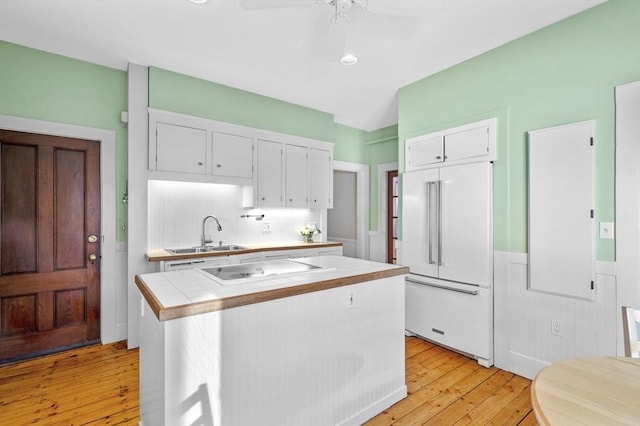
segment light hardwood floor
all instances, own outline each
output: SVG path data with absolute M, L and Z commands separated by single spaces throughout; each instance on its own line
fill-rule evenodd
M 0 366 L 0 424 L 4 426 L 35 424 L 54 425 L 137 425 L 139 420 L 138 350 L 127 350 L 124 341 L 114 344 L 88 347 L 30 360 Z M 422 424 L 463 425 L 467 424 L 478 425 L 490 424 L 503 425 L 537 425 L 529 398 L 531 381 L 495 368 L 485 369 L 470 359 L 416 338 L 406 338 L 406 374 L 409 396 L 368 422 L 366 426 L 383 425 L 417 425 Z

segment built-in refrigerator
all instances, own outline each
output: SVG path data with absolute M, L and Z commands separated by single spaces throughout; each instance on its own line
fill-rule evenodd
M 481 365 L 488 366 L 493 365 L 493 265 L 492 162 L 476 162 L 407 172 L 402 175 L 402 237 L 401 264 L 409 266 L 410 272 L 406 280 L 406 328 L 408 332 L 422 337 L 476 358 Z

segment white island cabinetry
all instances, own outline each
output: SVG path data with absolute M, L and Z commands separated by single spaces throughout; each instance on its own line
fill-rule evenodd
M 136 276 L 136 282 L 145 299 L 141 328 L 140 367 L 141 418 L 144 425 L 256 425 L 260 424 L 295 425 L 359 425 L 406 396 L 404 368 L 404 278 L 407 268 L 338 256 L 297 259 L 325 268 L 319 271 L 283 276 L 272 276 L 244 283 L 221 285 L 201 270 L 196 269 Z

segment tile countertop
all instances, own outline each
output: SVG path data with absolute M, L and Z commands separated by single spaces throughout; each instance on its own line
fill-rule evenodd
M 196 253 L 178 254 L 172 254 L 163 249 L 155 249 L 147 251 L 146 256 L 149 262 L 167 261 L 184 259 L 188 259 L 206 257 L 213 257 L 243 254 L 255 252 L 284 250 L 297 249 L 320 248 L 325 247 L 341 247 L 343 244 L 339 242 L 316 242 L 310 243 L 292 242 L 290 243 L 258 244 L 251 244 L 249 245 L 241 244 L 246 248 L 241 250 Z
M 190 269 L 159 273 L 136 275 L 135 282 L 159 321 L 163 321 L 241 306 L 359 283 L 405 274 L 409 272 L 408 267 L 375 262 L 340 256 L 319 256 L 310 258 L 300 258 L 301 261 L 325 268 L 324 270 L 246 280 L 240 283 L 221 285 L 212 276 L 199 269 Z

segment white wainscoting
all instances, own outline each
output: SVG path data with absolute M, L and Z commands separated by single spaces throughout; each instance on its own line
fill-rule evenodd
M 495 366 L 531 379 L 544 367 L 554 362 L 573 357 L 608 356 L 616 356 L 616 330 L 617 318 L 615 264 L 611 262 L 596 261 L 595 299 L 591 301 L 531 291 L 527 289 L 527 254 L 495 251 L 494 256 L 494 319 L 495 329 L 494 333 Z M 560 336 L 551 334 L 551 319 L 560 320 Z
M 332 238 L 328 238 L 328 241 L 343 243 L 343 256 L 351 257 L 356 258 L 358 257 L 358 241 L 353 239 L 347 239 L 331 237 Z
M 373 261 L 379 262 L 386 263 L 387 260 L 386 255 L 386 232 L 382 231 L 369 231 L 369 259 Z
M 111 287 L 110 291 L 102 293 L 111 296 L 108 298 L 103 298 L 102 303 L 101 325 L 102 323 L 101 342 L 106 344 L 127 339 L 127 299 L 128 295 L 127 284 L 127 242 L 119 242 L 116 244 L 115 259 L 115 270 L 113 282 L 101 282 L 101 286 L 106 286 Z

